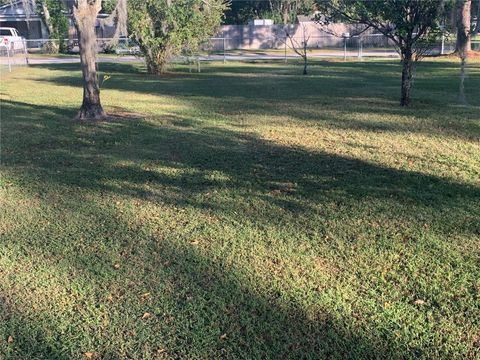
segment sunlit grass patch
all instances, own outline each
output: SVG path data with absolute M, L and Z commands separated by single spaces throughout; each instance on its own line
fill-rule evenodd
M 200 74 L 188 73 L 187 67 L 177 66 L 177 73 L 162 78 L 145 75 L 140 64 L 100 64 L 100 71 L 112 76 L 102 87 L 103 105 L 114 116 L 108 121 L 93 123 L 72 121 L 81 97 L 80 71 L 75 64 L 37 66 L 2 75 L 2 178 L 0 184 L 0 357 L 8 359 L 82 359 L 87 351 L 102 359 L 199 358 L 477 358 L 479 345 L 480 175 L 480 98 L 474 95 L 480 81 L 479 63 L 471 63 L 467 85 L 470 107 L 457 105 L 458 70 L 455 61 L 433 60 L 418 65 L 413 108 L 398 108 L 400 65 L 393 61 L 315 62 L 308 77 L 302 77 L 295 64 L 247 63 L 207 64 Z

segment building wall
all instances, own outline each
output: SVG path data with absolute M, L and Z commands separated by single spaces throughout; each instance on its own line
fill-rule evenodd
M 16 28 L 21 35 L 27 39 L 48 39 L 48 30 L 39 15 L 35 13 L 36 8 L 31 0 L 26 12 L 23 1 L 15 1 L 11 4 L 7 4 L 0 8 L 0 26 Z M 70 11 L 73 5 L 74 0 L 62 0 L 69 13 L 68 17 L 69 19 L 69 38 L 72 39 L 76 38 L 76 31 Z M 98 38 L 108 38 L 112 37 L 115 31 L 115 27 L 109 26 L 100 27 L 100 23 L 97 19 L 96 31 Z M 108 15 L 102 14 L 98 17 L 105 17 Z
M 222 26 L 216 36 L 210 42 L 207 46 L 211 50 L 223 50 L 224 42 L 226 49 L 261 49 L 284 48 L 287 37 L 287 33 L 296 40 L 301 47 L 304 39 L 308 37 L 307 46 L 311 48 L 342 47 L 344 39 L 340 35 L 347 32 L 353 34 L 359 31 L 354 26 L 343 24 L 336 24 L 329 27 L 329 33 L 322 30 L 318 25 L 313 22 L 308 22 L 300 24 L 259 26 L 251 25 L 228 25 Z M 350 43 L 359 39 L 351 39 Z M 337 36 L 331 35 L 333 31 Z M 366 37 L 364 41 L 370 41 Z M 290 39 L 287 43 L 290 44 Z

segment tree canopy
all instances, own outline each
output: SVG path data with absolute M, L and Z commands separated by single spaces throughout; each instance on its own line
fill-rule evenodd
M 201 44 L 214 34 L 220 25 L 227 7 L 226 3 L 222 0 L 178 0 L 174 1 L 166 0 L 129 0 L 129 28 L 131 36 L 139 43 L 141 50 L 144 55 L 149 73 L 156 74 L 163 73 L 169 60 L 183 51 L 189 53 L 195 53 Z
M 326 26 L 333 22 L 343 22 L 363 25 L 363 31 L 372 29 L 384 35 L 392 41 L 398 49 L 401 56 L 403 67 L 402 71 L 401 106 L 408 106 L 410 102 L 414 62 L 420 59 L 438 37 L 441 32 L 441 21 L 444 17 L 448 2 L 444 0 L 389 0 L 381 1 L 359 0 L 320 0 L 318 4 L 322 14 L 318 21 L 321 25 Z

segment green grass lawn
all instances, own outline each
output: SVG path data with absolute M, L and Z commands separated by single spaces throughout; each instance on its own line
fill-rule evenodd
M 102 123 L 72 122 L 82 97 L 79 64 L 34 66 L 2 74 L 1 89 L 0 290 L 0 359 L 83 359 L 148 359 L 324 359 L 403 359 L 408 358 L 479 359 L 480 349 L 480 62 L 470 63 L 466 85 L 470 107 L 458 106 L 458 64 L 450 60 L 423 61 L 416 71 L 413 108 L 403 109 L 398 106 L 400 65 L 394 60 L 357 62 L 317 61 L 311 68 L 311 74 L 302 78 L 300 65 L 256 63 L 207 64 L 198 75 L 181 66 L 165 77 L 147 77 L 139 64 L 100 64 L 101 73 L 111 76 L 102 86 L 103 105 L 116 119 Z

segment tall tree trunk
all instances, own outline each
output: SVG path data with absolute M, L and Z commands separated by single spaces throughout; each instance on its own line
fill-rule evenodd
M 305 36 L 305 29 L 303 29 L 304 31 L 304 38 L 303 51 L 304 57 L 303 55 L 304 62 L 303 75 L 307 75 L 308 58 L 307 45 L 307 40 Z
M 55 34 L 55 30 L 53 26 L 50 13 L 48 0 L 43 0 L 42 4 L 41 2 L 43 13 L 43 19 L 48 30 L 50 40 L 42 45 L 43 50 L 49 53 L 58 53 L 59 50 L 62 44 L 62 40 L 60 38 L 58 43 L 53 39 Z
M 51 36 L 54 31 L 53 27 L 51 23 L 50 14 L 48 7 L 47 0 L 44 0 L 42 3 L 42 8 L 44 17 L 45 25 L 46 25 L 49 32 L 49 36 L 50 34 Z
M 288 24 L 290 19 L 290 1 L 288 0 L 284 0 L 282 4 L 282 12 L 283 24 Z
M 145 61 L 147 68 L 147 73 L 153 75 L 161 75 L 165 73 L 167 69 L 168 62 L 170 57 L 170 49 L 163 47 L 164 48 L 151 49 L 147 47 L 142 44 L 140 39 L 140 47 L 142 52 L 145 56 Z
M 471 51 L 471 6 L 472 0 L 457 0 L 456 9 L 457 40 L 456 43 L 456 53 L 458 53 L 460 57 L 467 56 L 469 51 Z
M 80 56 L 83 78 L 83 102 L 76 119 L 89 119 L 98 120 L 106 118 L 106 114 L 103 109 L 100 100 L 100 91 L 97 73 L 96 58 L 97 46 L 95 28 L 97 16 L 101 8 L 101 0 L 76 0 L 74 8 L 74 15 L 79 41 Z
M 480 0 L 477 1 L 476 19 L 476 25 L 472 35 L 478 34 L 480 31 Z
M 400 106 L 409 106 L 411 102 L 411 92 L 413 76 L 413 69 L 414 63 L 411 49 L 402 50 L 402 76 L 401 91 L 401 95 Z
M 459 96 L 460 102 L 465 105 L 467 104 L 464 85 L 465 79 L 466 66 L 468 55 L 471 50 L 471 0 L 457 0 L 456 17 L 457 27 L 457 31 L 456 52 L 460 58 L 460 73 Z

